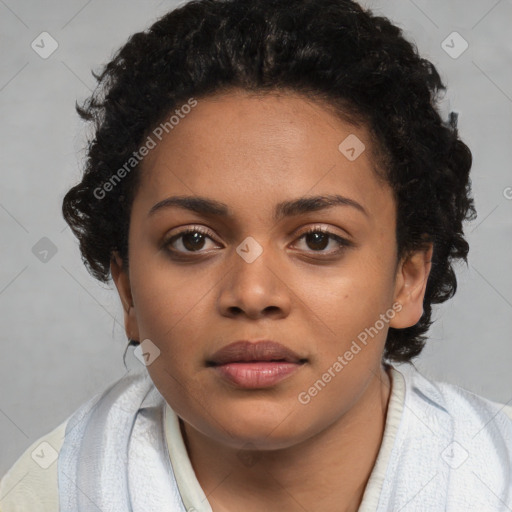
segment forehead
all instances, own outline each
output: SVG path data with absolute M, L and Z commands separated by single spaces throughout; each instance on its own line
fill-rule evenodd
M 389 202 L 392 194 L 388 186 L 379 178 L 374 169 L 373 147 L 369 133 L 364 126 L 355 126 L 343 120 L 320 102 L 314 102 L 298 94 L 280 93 L 252 94 L 241 90 L 197 100 L 197 105 L 187 114 L 182 113 L 177 124 L 160 135 L 161 141 L 153 135 L 157 146 L 143 160 L 141 185 L 136 199 L 150 208 L 155 203 L 172 195 L 181 194 L 213 197 L 228 204 L 251 207 L 265 210 L 287 198 L 324 194 L 339 193 L 367 206 L 369 210 L 382 207 L 382 202 Z

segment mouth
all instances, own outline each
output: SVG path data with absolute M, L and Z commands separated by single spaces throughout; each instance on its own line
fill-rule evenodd
M 307 362 L 307 358 L 302 358 L 290 349 L 278 343 L 266 340 L 255 342 L 242 340 L 228 345 L 215 353 L 210 359 L 206 361 L 206 366 L 211 368 L 221 377 L 237 387 L 254 389 L 273 386 L 293 374 Z

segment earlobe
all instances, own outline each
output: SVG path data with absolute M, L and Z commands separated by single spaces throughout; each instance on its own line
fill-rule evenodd
M 124 312 L 124 319 L 126 335 L 130 339 L 139 340 L 139 335 L 133 300 L 131 291 L 131 287 L 128 273 L 125 271 L 122 260 L 117 251 L 112 253 L 110 265 L 111 273 L 123 306 Z
M 431 243 L 423 249 L 419 249 L 409 254 L 400 264 L 396 278 L 395 295 L 394 301 L 401 304 L 401 309 L 390 322 L 390 326 L 394 328 L 404 328 L 413 326 L 418 322 L 423 314 L 423 304 L 428 278 L 430 273 L 433 250 L 433 244 Z

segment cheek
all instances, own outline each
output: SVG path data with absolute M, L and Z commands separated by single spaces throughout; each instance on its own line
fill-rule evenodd
M 138 252 L 133 254 L 133 262 L 131 266 L 130 278 L 134 300 L 137 310 L 139 322 L 150 331 L 161 332 L 163 328 L 170 329 L 188 314 L 188 312 L 193 312 L 194 307 L 211 287 L 204 280 L 206 276 L 197 271 L 197 267 L 181 265 L 172 262 L 165 255 L 164 248 L 159 251 L 141 248 Z
M 185 272 L 181 270 L 157 269 L 148 264 L 133 269 L 132 291 L 136 308 L 137 323 L 141 339 L 150 339 L 159 349 L 168 367 L 176 368 L 179 372 L 180 365 L 185 367 L 188 362 L 195 362 L 200 351 L 200 343 L 204 342 L 204 328 L 202 329 L 205 319 L 211 318 L 211 299 L 208 294 L 213 292 L 212 285 L 205 282 L 203 278 L 189 271 Z
M 373 250 L 356 252 L 326 278 L 322 279 L 315 278 L 311 279 L 298 276 L 297 281 L 302 290 L 304 302 L 318 318 L 338 336 L 342 339 L 355 335 L 358 331 L 374 323 L 377 318 L 389 308 L 393 290 L 393 278 L 389 264 L 382 259 L 375 256 Z

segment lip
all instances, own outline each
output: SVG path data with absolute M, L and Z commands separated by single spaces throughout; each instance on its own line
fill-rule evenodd
M 245 340 L 242 340 L 229 344 L 218 351 L 205 363 L 222 377 L 239 387 L 252 389 L 272 386 L 283 380 L 298 370 L 308 359 L 302 358 L 292 350 L 274 341 L 264 340 L 253 342 Z

